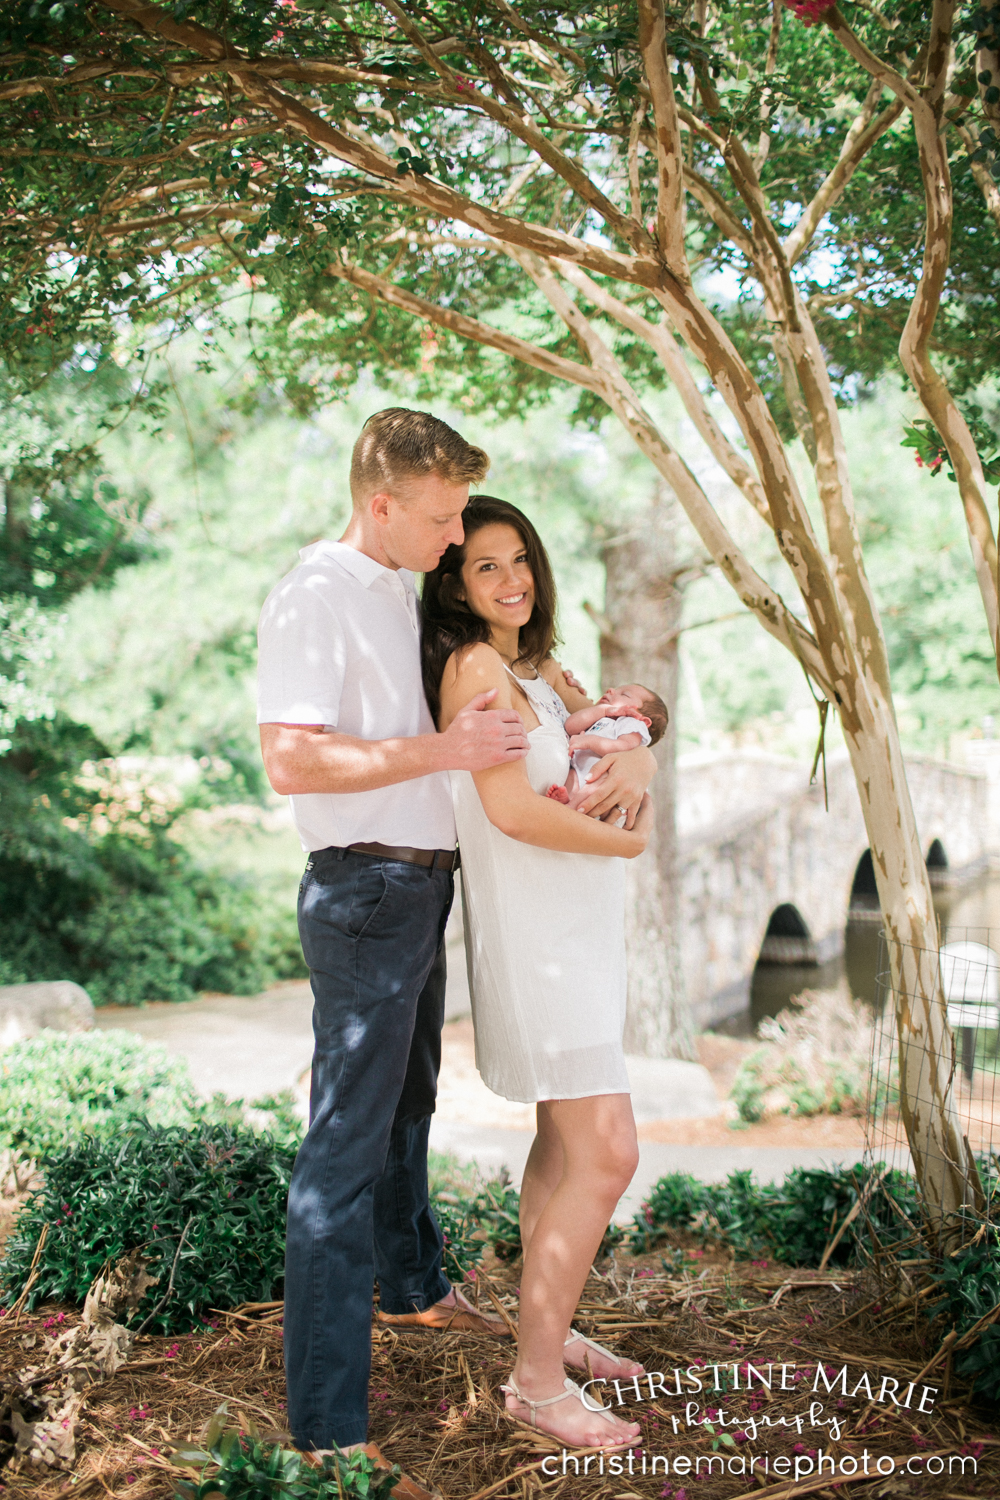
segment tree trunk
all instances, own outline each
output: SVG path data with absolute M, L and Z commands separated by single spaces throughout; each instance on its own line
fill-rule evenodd
M 937 926 L 930 885 L 908 788 L 891 702 L 872 691 L 845 735 L 859 791 L 872 854 L 890 960 L 899 1048 L 899 1089 L 900 1109 L 930 1228 L 944 1248 L 955 1242 L 966 1212 L 982 1213 L 984 1196 L 975 1160 L 963 1131 L 954 1100 L 955 1049 L 940 983 Z
M 626 928 L 629 974 L 625 1050 L 644 1056 L 693 1058 L 697 1057 L 684 991 L 677 930 L 676 767 L 676 712 L 678 681 L 677 632 L 683 599 L 677 581 L 676 543 L 677 505 L 668 485 L 658 480 L 648 506 L 621 532 L 603 543 L 602 556 L 606 569 L 606 597 L 601 639 L 602 688 L 638 681 L 659 694 L 670 711 L 665 736 L 654 749 L 659 769 L 652 791 L 656 812 L 655 829 L 644 857 L 627 863 Z

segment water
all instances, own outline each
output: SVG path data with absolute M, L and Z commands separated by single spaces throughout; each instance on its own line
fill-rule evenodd
M 853 997 L 869 1005 L 875 1004 L 880 921 L 869 919 L 847 921 L 844 954 L 824 964 L 758 964 L 754 972 L 749 1010 L 718 1028 L 730 1035 L 753 1036 L 761 1019 L 779 1014 L 801 991 L 835 989 L 845 977 Z M 966 928 L 1000 930 L 1000 875 L 989 874 L 963 886 L 938 888 L 934 892 L 934 903 L 945 942 L 951 935 L 964 938 Z

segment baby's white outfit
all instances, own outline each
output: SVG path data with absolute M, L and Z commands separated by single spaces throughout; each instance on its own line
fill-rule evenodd
M 616 739 L 630 733 L 639 733 L 645 746 L 650 744 L 651 738 L 649 727 L 639 719 L 622 717 L 618 718 L 602 718 L 595 722 L 586 733 Z M 571 752 L 570 759 L 581 784 L 602 757 L 591 749 L 583 747 Z

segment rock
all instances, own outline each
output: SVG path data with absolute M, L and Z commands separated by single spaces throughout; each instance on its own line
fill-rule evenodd
M 86 990 L 74 982 L 63 980 L 4 986 L 0 986 L 0 1050 L 22 1039 L 37 1034 L 42 1028 L 74 1033 L 94 1027 L 94 1006 Z
M 627 1055 L 626 1062 L 632 1089 L 632 1109 L 637 1122 L 684 1118 L 704 1118 L 718 1116 L 724 1110 L 708 1069 L 699 1063 L 677 1059 L 661 1059 Z

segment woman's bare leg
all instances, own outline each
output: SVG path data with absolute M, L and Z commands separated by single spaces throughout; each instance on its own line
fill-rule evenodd
M 519 1212 L 522 1248 L 526 1254 L 539 1217 L 563 1175 L 563 1150 L 559 1133 L 550 1113 L 550 1102 L 541 1100 L 536 1107 L 536 1134 L 529 1152 L 522 1180 Z
M 551 1101 L 540 1101 L 536 1107 L 537 1133 L 530 1150 L 523 1177 L 520 1195 L 520 1224 L 523 1251 L 526 1255 L 540 1216 L 563 1175 L 564 1159 L 561 1137 L 551 1113 Z M 643 1365 L 617 1356 L 602 1356 L 579 1341 L 566 1347 L 563 1354 L 564 1363 L 586 1371 L 588 1359 L 592 1375 L 626 1378 L 643 1373 Z
M 560 1393 L 563 1383 L 564 1342 L 578 1301 L 609 1219 L 636 1169 L 638 1149 L 629 1095 L 622 1094 L 546 1102 L 539 1109 L 539 1130 L 526 1173 L 528 1191 L 525 1220 L 528 1235 L 521 1281 L 518 1352 L 513 1375 L 519 1390 L 537 1400 Z M 568 1399 L 538 1412 L 537 1425 L 570 1446 L 624 1445 L 639 1439 L 639 1427 L 616 1420 L 612 1423 L 584 1408 L 578 1401 Z M 529 1409 L 511 1395 L 506 1398 L 509 1411 L 526 1419 Z M 561 1171 L 555 1185 L 550 1187 L 557 1163 L 556 1140 L 561 1154 Z

